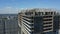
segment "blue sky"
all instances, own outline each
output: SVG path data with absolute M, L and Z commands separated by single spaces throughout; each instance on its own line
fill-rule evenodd
M 18 13 L 18 9 L 19 10 L 22 8 L 55 8 L 60 10 L 60 0 L 0 0 L 0 14 L 3 13 L 1 14 L 6 13 Z

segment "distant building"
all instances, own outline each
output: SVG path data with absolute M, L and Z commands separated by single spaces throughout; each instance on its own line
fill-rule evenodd
M 49 9 L 27 9 L 29 10 L 24 10 L 18 14 L 18 23 L 20 29 L 22 29 L 18 31 L 20 32 L 21 30 L 21 34 L 58 34 L 59 26 L 59 21 L 60 23 L 59 19 L 60 21 L 59 17 L 60 17 L 58 12 L 55 11 L 57 10 Z
M 17 14 L 0 14 L 0 34 L 18 34 L 18 23 Z

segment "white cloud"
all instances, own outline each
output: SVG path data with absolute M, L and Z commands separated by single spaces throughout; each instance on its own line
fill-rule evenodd
M 0 10 L 0 14 L 7 14 L 14 13 L 18 13 L 18 8 L 9 7 L 5 7 L 1 9 Z

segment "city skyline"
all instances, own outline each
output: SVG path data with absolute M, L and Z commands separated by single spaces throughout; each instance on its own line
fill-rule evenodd
M 18 11 L 22 9 L 22 8 L 26 9 L 24 8 L 55 8 L 59 10 L 60 10 L 60 0 L 0 0 L 0 14 L 9 14 L 13 13 L 11 14 L 15 13 L 13 14 L 20 12 Z

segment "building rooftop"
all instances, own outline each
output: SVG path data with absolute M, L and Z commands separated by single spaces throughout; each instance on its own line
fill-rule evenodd
M 57 10 L 58 9 L 54 9 L 46 8 L 30 8 L 32 9 L 27 9 L 23 10 L 25 9 L 21 10 L 22 14 L 24 12 L 34 12 L 32 11 L 39 12 L 56 12 Z

